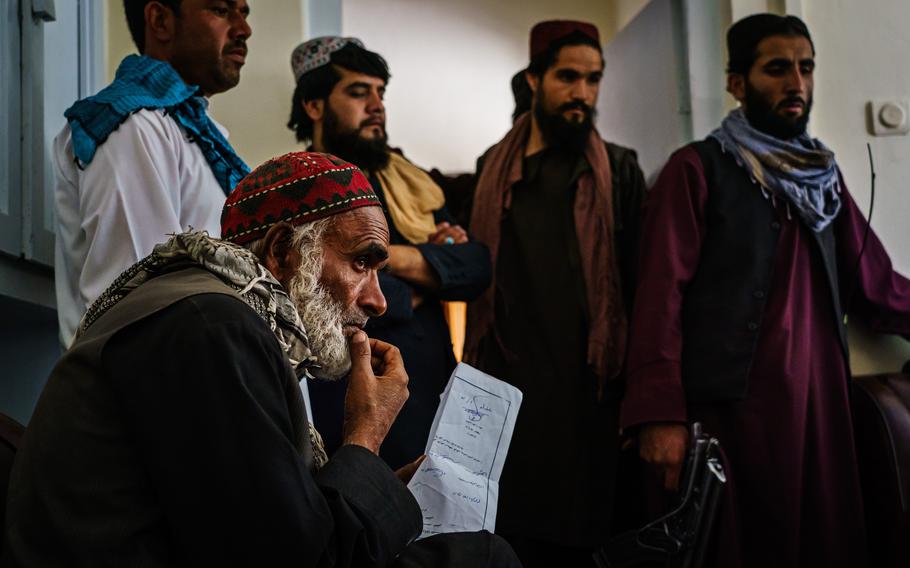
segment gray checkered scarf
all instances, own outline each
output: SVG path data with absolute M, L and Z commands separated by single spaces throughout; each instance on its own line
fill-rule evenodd
M 242 300 L 264 320 L 274 334 L 300 379 L 312 378 L 309 369 L 317 366 L 317 357 L 311 353 L 308 339 L 296 307 L 282 286 L 249 250 L 231 243 L 210 237 L 203 231 L 189 231 L 173 235 L 167 242 L 157 245 L 151 254 L 124 271 L 90 307 L 81 322 L 76 337 L 80 336 L 104 314 L 142 284 L 180 264 L 195 264 L 213 274 L 238 293 Z M 309 432 L 317 467 L 325 465 L 327 458 L 321 437 L 310 423 Z
M 841 208 L 840 180 L 834 154 L 820 141 L 811 137 L 806 133 L 789 140 L 784 140 L 757 130 L 748 121 L 740 107 L 731 111 L 719 127 L 708 135 L 719 141 L 724 151 L 732 154 L 738 164 L 748 172 L 752 180 L 762 188 L 763 194 L 775 207 L 779 198 L 786 200 L 788 217 L 792 205 L 805 225 L 815 232 L 820 232 L 835 219 Z

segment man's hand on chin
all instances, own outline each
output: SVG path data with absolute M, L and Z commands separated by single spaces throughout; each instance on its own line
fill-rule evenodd
M 345 401 L 343 443 L 360 445 L 377 454 L 382 443 L 409 394 L 407 387 L 408 379 L 399 350 L 390 344 L 374 339 L 369 339 L 364 331 L 358 329 L 349 340 L 351 369 Z

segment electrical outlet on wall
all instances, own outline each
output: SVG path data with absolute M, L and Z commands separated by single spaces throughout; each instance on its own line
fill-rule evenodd
M 898 135 L 906 135 L 910 130 L 910 103 L 905 99 L 882 99 L 870 101 L 867 105 L 868 117 L 872 134 L 877 136 Z

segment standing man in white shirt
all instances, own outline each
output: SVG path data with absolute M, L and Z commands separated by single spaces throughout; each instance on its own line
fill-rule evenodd
M 65 114 L 68 121 L 54 143 L 56 234 L 56 287 L 61 341 L 68 347 L 87 308 L 126 268 L 150 253 L 155 244 L 189 228 L 207 230 L 211 236 L 220 236 L 220 216 L 225 197 L 249 170 L 228 142 L 226 131 L 207 115 L 208 97 L 237 86 L 252 31 L 247 21 L 249 10 L 246 0 L 123 0 L 128 26 L 140 54 L 127 56 L 120 64 L 114 82 L 96 95 L 76 102 Z

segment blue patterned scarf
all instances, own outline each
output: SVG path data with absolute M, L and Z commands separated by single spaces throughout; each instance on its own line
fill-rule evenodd
M 791 140 L 782 140 L 757 130 L 749 124 L 741 109 L 736 109 L 725 118 L 720 126 L 709 135 L 719 141 L 724 151 L 732 154 L 739 165 L 748 171 L 753 181 L 760 185 L 764 194 L 776 204 L 776 199 L 782 197 L 786 199 L 789 206 L 795 208 L 802 221 L 815 232 L 820 232 L 836 217 L 841 207 L 840 182 L 834 154 L 818 140 L 805 133 Z
M 129 55 L 121 62 L 113 83 L 95 95 L 78 101 L 64 113 L 70 125 L 75 156 L 83 168 L 90 163 L 98 147 L 133 113 L 143 109 L 162 109 L 177 122 L 200 148 L 216 179 L 227 196 L 239 180 L 251 171 L 237 155 L 206 112 L 207 102 L 196 86 L 187 85 L 168 63 L 145 56 Z

